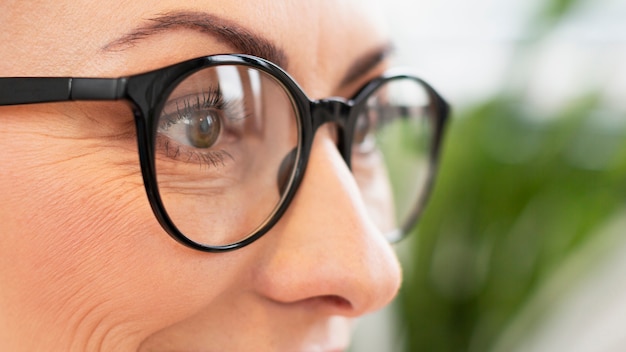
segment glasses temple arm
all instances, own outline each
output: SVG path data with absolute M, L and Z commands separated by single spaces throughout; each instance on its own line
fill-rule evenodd
M 50 77 L 32 78 L 19 77 L 15 78 L 0 78 L 0 106 L 26 104 L 54 102 L 60 102 L 74 100 L 116 100 L 124 97 L 127 82 L 125 78 L 114 79 L 104 78 L 64 78 Z

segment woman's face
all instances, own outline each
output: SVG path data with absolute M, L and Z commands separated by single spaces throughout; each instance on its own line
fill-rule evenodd
M 272 230 L 253 244 L 233 252 L 214 254 L 192 250 L 172 240 L 154 218 L 145 194 L 138 159 L 132 112 L 123 102 L 89 102 L 0 107 L 0 319 L 0 350 L 32 350 L 261 351 L 335 351 L 347 348 L 353 318 L 383 307 L 394 297 L 400 282 L 400 271 L 393 252 L 367 213 L 356 182 L 339 154 L 330 128 L 323 128 L 316 134 L 307 171 L 289 210 Z M 59 0 L 55 1 L 6 1 L 0 5 L 0 76 L 60 76 L 115 77 L 139 73 L 204 55 L 241 52 L 240 46 L 214 33 L 205 23 L 230 23 L 253 36 L 255 44 L 275 46 L 273 52 L 310 98 L 353 95 L 360 86 L 386 69 L 386 60 L 377 54 L 388 46 L 388 39 L 361 1 L 194 0 L 116 1 Z

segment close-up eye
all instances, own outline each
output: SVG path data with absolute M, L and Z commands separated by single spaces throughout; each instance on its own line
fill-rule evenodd
M 185 103 L 184 108 L 178 108 L 173 114 L 168 114 L 162 119 L 163 125 L 159 127 L 159 131 L 163 134 L 181 144 L 190 146 L 195 148 L 204 149 L 210 148 L 215 145 L 219 138 L 222 130 L 223 123 L 222 121 L 224 113 L 223 108 L 207 106 L 207 104 L 199 102 L 192 104 Z
M 242 148 L 241 144 L 243 136 L 246 132 L 246 120 L 250 115 L 244 98 L 239 95 L 227 95 L 215 81 L 207 90 L 207 83 L 197 79 L 196 81 L 186 82 L 180 85 L 172 94 L 165 104 L 159 117 L 156 141 L 157 145 L 157 151 L 172 159 L 187 162 L 204 164 L 216 166 L 224 164 L 225 160 L 233 158 Z
M 236 119 L 236 116 L 229 116 L 233 114 L 232 107 L 236 102 L 226 102 L 222 93 L 219 89 L 212 89 L 204 93 L 192 95 L 186 95 L 179 98 L 172 99 L 166 103 L 159 121 L 159 132 L 171 139 L 184 146 L 189 146 L 194 148 L 205 149 L 212 147 L 217 143 L 223 128 L 225 118 Z

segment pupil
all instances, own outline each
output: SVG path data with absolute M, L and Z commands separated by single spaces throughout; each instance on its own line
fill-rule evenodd
M 189 125 L 187 127 L 187 136 L 192 146 L 198 148 L 208 148 L 214 145 L 218 138 L 221 130 L 220 118 L 213 112 L 199 111 L 201 112 L 194 112 L 191 117 Z

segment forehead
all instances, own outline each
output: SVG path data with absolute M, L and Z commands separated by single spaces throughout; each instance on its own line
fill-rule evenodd
M 0 76 L 30 75 L 93 75 L 106 76 L 131 74 L 201 55 L 238 51 L 227 43 L 190 29 L 178 28 L 147 37 L 115 50 L 104 50 L 109 44 L 142 27 L 148 25 L 164 14 L 183 11 L 205 13 L 240 25 L 280 47 L 295 65 L 289 69 L 303 75 L 305 66 L 328 70 L 334 66 L 340 66 L 387 40 L 374 11 L 362 1 L 340 0 L 319 0 L 313 1 L 291 0 L 172 0 L 116 1 L 59 0 L 55 1 L 17 1 L 0 4 L 0 23 L 3 23 L 0 38 L 6 45 L 0 49 L 4 59 L 0 64 Z

